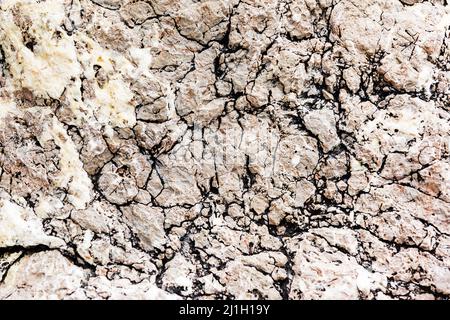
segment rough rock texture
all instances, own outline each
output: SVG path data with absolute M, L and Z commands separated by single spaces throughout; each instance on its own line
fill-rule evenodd
M 447 0 L 105 0 L 0 0 L 0 299 L 30 298 L 53 299 L 161 299 L 184 298 L 215 299 L 442 299 L 450 296 L 450 5 Z

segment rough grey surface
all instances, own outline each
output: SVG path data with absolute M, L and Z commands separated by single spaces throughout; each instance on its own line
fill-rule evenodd
M 0 0 L 0 299 L 161 299 L 188 298 L 211 299 L 441 299 L 450 297 L 450 167 L 449 158 L 450 124 L 450 6 L 447 1 L 343 0 Z

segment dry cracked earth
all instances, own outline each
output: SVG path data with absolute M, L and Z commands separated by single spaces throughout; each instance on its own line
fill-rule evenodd
M 450 293 L 450 3 L 443 0 L 0 0 L 0 299 L 449 299 Z

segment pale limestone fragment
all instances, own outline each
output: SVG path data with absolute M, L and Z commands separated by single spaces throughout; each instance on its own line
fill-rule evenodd
M 56 250 L 52 250 L 25 256 L 11 267 L 3 283 L 0 284 L 0 298 L 5 299 L 63 299 L 72 293 L 80 287 L 82 282 L 87 278 L 87 273 L 81 268 L 75 265 L 69 260 Z
M 322 109 L 309 112 L 304 119 L 306 128 L 316 135 L 320 141 L 323 147 L 325 152 L 328 152 L 338 145 L 340 141 L 336 131 L 336 122 L 335 117 L 333 111 L 326 109 Z
M 7 60 L 10 66 L 10 70 L 19 87 L 27 88 L 32 91 L 34 95 L 42 97 L 50 97 L 56 99 L 60 97 L 66 86 L 70 84 L 72 78 L 79 76 L 81 69 L 77 59 L 77 54 L 73 39 L 61 30 L 60 26 L 65 16 L 64 0 L 55 0 L 41 4 L 25 1 L 19 1 L 13 6 L 14 2 L 3 3 L 0 15 L 0 39 L 7 45 L 3 46 Z M 36 42 L 30 50 L 27 40 L 22 37 L 26 34 Z M 21 18 L 22 24 L 17 25 L 15 15 Z M 12 7 L 17 11 L 13 14 Z
M 273 287 L 273 278 L 258 271 L 255 268 L 246 266 L 240 262 L 236 261 L 233 261 L 228 263 L 224 269 L 216 272 L 221 281 L 227 283 L 226 291 L 240 299 L 267 299 L 276 300 L 281 299 L 280 293 Z
M 167 268 L 162 279 L 163 284 L 165 288 L 178 289 L 178 291 L 186 295 L 192 294 L 194 291 L 194 276 L 196 268 L 193 264 L 182 255 L 177 253 L 173 259 L 167 263 Z
M 20 247 L 30 247 L 42 245 L 54 248 L 64 246 L 65 242 L 55 236 L 49 236 L 44 232 L 42 224 L 40 220 L 30 208 L 24 207 L 21 206 L 9 199 L 3 197 L 0 200 L 0 248 L 19 246 Z
M 293 266 L 293 270 L 295 274 L 291 287 L 290 298 L 315 299 L 356 299 L 362 296 L 368 298 L 377 290 L 385 291 L 387 280 L 383 274 L 379 273 L 373 273 L 360 266 L 354 258 L 350 257 L 338 250 L 331 247 L 325 240 L 309 235 L 305 235 L 300 239 L 293 239 L 289 241 L 289 248 L 294 253 Z
M 167 240 L 163 226 L 164 220 L 164 214 L 160 209 L 142 205 L 132 205 L 132 206 L 124 208 L 124 219 L 134 233 L 136 233 L 142 245 L 145 250 L 162 249 Z

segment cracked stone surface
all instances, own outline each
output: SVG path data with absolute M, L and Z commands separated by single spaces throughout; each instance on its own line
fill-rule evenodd
M 450 3 L 446 0 L 127 0 L 0 0 L 0 299 L 449 299 L 450 289 Z

